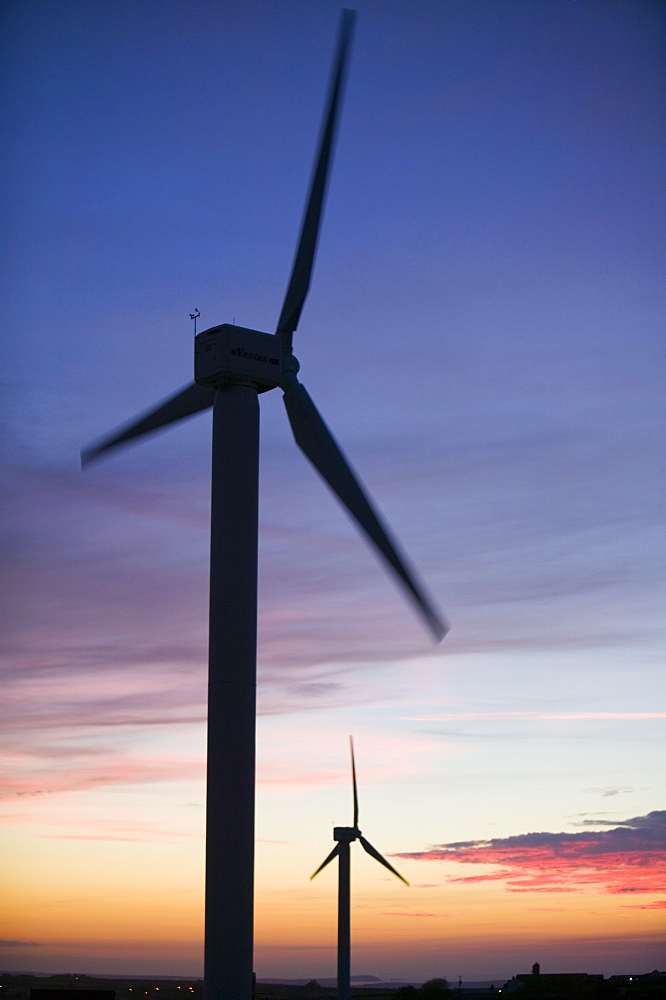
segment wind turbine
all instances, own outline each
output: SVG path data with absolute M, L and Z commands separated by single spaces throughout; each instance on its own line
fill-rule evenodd
M 405 884 L 409 884 L 362 835 L 358 825 L 359 813 L 353 740 L 350 736 L 353 791 L 353 825 L 349 827 L 334 827 L 333 838 L 336 842 L 336 846 L 312 875 L 311 880 L 315 878 L 334 858 L 338 857 L 338 949 L 337 972 L 337 1000 L 350 1000 L 350 960 L 351 956 L 350 933 L 350 844 L 357 839 L 365 851 Z
M 204 977 L 207 1000 L 250 1000 L 252 991 L 254 826 L 259 418 L 258 393 L 280 387 L 296 442 L 400 580 L 438 642 L 448 628 L 391 537 L 303 385 L 298 380 L 299 363 L 292 351 L 292 339 L 309 289 L 355 14 L 347 9 L 342 14 L 330 88 L 312 177 L 291 274 L 275 335 L 224 323 L 195 335 L 194 381 L 150 410 L 81 452 L 83 466 L 127 442 L 208 408 L 213 407 L 209 635 L 205 932 Z

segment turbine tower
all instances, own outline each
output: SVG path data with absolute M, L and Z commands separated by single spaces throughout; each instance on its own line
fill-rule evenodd
M 330 88 L 312 177 L 291 274 L 275 335 L 223 323 L 195 336 L 194 381 L 150 410 L 81 452 L 83 466 L 125 443 L 211 407 L 213 411 L 210 574 L 205 927 L 204 972 L 206 1000 L 252 1000 L 256 688 L 257 553 L 258 527 L 259 394 L 280 386 L 295 441 L 399 579 L 438 642 L 448 628 L 388 532 L 304 386 L 298 380 L 299 363 L 292 351 L 292 340 L 310 284 L 355 14 L 347 9 L 342 14 Z
M 334 827 L 333 839 L 337 842 L 336 846 L 312 875 L 311 880 L 315 878 L 334 858 L 338 857 L 338 948 L 337 971 L 337 1000 L 350 1000 L 351 943 L 350 930 L 350 844 L 357 839 L 365 851 L 405 884 L 409 884 L 362 835 L 358 825 L 359 812 L 353 740 L 350 736 L 353 792 L 353 827 Z

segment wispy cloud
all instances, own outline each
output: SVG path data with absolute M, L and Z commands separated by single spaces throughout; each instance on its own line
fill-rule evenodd
M 403 859 L 452 862 L 494 866 L 495 870 L 477 875 L 450 878 L 456 882 L 477 882 L 504 881 L 511 892 L 580 891 L 588 888 L 609 893 L 662 892 L 666 875 L 666 811 L 653 811 L 647 815 L 632 818 L 615 824 L 613 829 L 575 833 L 530 833 L 504 838 L 443 844 L 426 851 L 394 855 Z M 593 825 L 610 825 L 610 821 L 600 821 Z
M 659 900 L 643 904 L 626 904 L 620 907 L 621 909 L 644 910 L 649 910 L 666 909 L 666 900 Z
M 410 721 L 439 722 L 502 720 L 506 719 L 527 720 L 630 720 L 657 719 L 666 718 L 666 711 L 660 712 L 556 712 L 522 711 L 504 711 L 496 712 L 452 713 L 432 715 L 406 716 L 404 718 Z M 602 794 L 611 795 L 629 789 L 623 788 L 605 790 Z
M 603 797 L 613 797 L 620 794 L 627 794 L 635 792 L 635 788 L 627 786 L 607 786 L 605 787 L 593 787 L 585 789 L 585 793 L 594 793 L 599 794 Z
M 180 758 L 115 755 L 110 753 L 100 760 L 90 761 L 72 750 L 55 761 L 45 759 L 36 763 L 33 767 L 20 769 L 15 775 L 7 775 L 0 784 L 0 798 L 27 797 L 76 792 L 111 785 L 131 785 L 165 781 L 203 779 L 204 773 L 204 760 L 185 760 Z
M 25 947 L 29 948 L 42 946 L 39 942 L 16 940 L 0 939 L 0 947 L 18 947 L 20 948 Z
M 101 831 L 99 826 L 83 828 L 75 821 L 69 821 L 70 830 L 59 833 L 54 832 L 38 834 L 41 839 L 58 840 L 162 843 L 171 843 L 204 839 L 203 821 L 199 829 L 184 829 L 166 828 L 158 822 L 140 822 L 105 818 L 104 827 Z

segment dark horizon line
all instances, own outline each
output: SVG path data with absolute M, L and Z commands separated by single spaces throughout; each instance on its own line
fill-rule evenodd
M 68 972 L 42 972 L 23 970 L 14 970 L 3 968 L 0 972 L 0 979 L 7 976 L 23 976 L 43 979 L 63 977 L 93 980 L 151 982 L 149 981 L 203 983 L 203 975 L 164 975 Z M 425 979 L 405 979 L 393 977 L 386 979 L 372 975 L 357 974 L 351 976 L 352 983 L 358 987 L 378 988 L 387 987 L 394 989 L 410 985 L 418 986 L 428 981 L 429 977 Z M 318 983 L 335 982 L 336 977 L 332 975 L 318 976 L 286 977 L 256 976 L 256 982 L 268 985 L 304 985 L 313 981 Z M 612 973 L 609 977 L 602 973 L 589 973 L 582 970 L 571 972 L 540 971 L 537 975 L 547 976 L 603 975 L 604 979 L 618 977 L 645 976 L 657 971 L 666 978 L 666 971 L 657 969 L 644 972 L 633 971 L 624 973 Z M 482 980 L 456 976 L 441 976 L 454 985 L 461 979 L 469 984 L 486 983 L 504 981 L 517 976 L 534 975 L 533 969 L 525 972 L 515 972 L 511 975 L 486 976 Z M 336 988 L 321 985 L 321 989 Z

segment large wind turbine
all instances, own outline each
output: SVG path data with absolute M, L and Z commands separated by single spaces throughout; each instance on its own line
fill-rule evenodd
M 258 394 L 280 386 L 296 442 L 397 576 L 438 642 L 448 629 L 377 514 L 360 483 L 297 376 L 300 366 L 292 351 L 292 341 L 310 283 L 355 13 L 346 9 L 342 16 L 331 84 L 312 179 L 291 274 L 275 335 L 225 323 L 195 335 L 194 382 L 81 453 L 84 465 L 124 443 L 213 406 L 209 637 L 205 938 L 204 975 L 207 1000 L 250 1000 L 252 991 L 257 575 L 259 421 Z
M 365 851 L 405 884 L 409 884 L 362 835 L 358 826 L 359 814 L 353 740 L 350 736 L 353 792 L 353 827 L 334 827 L 333 838 L 336 842 L 336 846 L 312 875 L 313 880 L 333 859 L 338 858 L 338 948 L 337 971 L 337 1000 L 350 1000 L 350 966 L 351 954 L 350 931 L 350 844 L 357 839 Z

